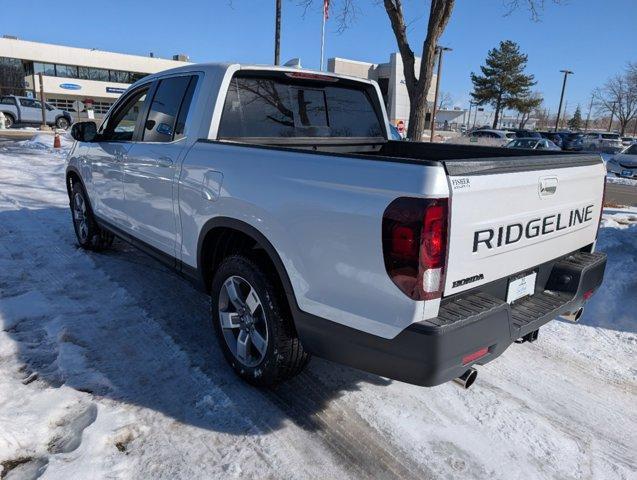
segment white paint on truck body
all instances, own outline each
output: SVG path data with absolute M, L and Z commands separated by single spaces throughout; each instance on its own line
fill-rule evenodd
M 604 166 L 600 164 L 548 170 L 466 176 L 450 176 L 451 206 L 450 231 L 445 295 L 454 294 L 529 269 L 593 243 L 596 237 L 602 204 L 603 184 L 605 175 Z M 579 218 L 570 218 L 575 209 L 586 219 L 579 223 Z M 541 191 L 542 186 L 550 185 L 549 191 Z M 556 183 L 554 192 L 550 193 L 552 183 Z M 507 244 L 507 227 L 509 236 Z

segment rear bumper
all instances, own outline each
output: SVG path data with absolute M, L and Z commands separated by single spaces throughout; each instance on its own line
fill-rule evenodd
M 383 376 L 417 385 L 430 386 L 441 384 L 461 375 L 474 363 L 484 364 L 496 358 L 515 341 L 562 314 L 577 310 L 585 301 L 585 294 L 598 288 L 602 282 L 607 256 L 603 253 L 588 253 L 578 252 L 555 263 L 544 289 L 511 305 L 485 292 L 460 294 L 442 301 L 438 318 L 412 324 L 393 339 L 384 339 L 323 319 L 305 314 L 296 322 L 299 335 L 305 348 L 315 355 Z M 489 352 L 476 361 L 463 364 L 463 357 L 486 347 Z

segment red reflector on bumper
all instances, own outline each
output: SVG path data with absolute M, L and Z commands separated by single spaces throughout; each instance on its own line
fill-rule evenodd
M 462 359 L 462 364 L 465 365 L 474 361 L 484 356 L 488 353 L 489 349 L 488 347 L 485 347 L 480 349 L 475 352 L 465 356 Z
M 590 290 L 588 291 L 587 291 L 583 294 L 583 298 L 585 301 L 591 298 L 594 292 L 594 290 Z

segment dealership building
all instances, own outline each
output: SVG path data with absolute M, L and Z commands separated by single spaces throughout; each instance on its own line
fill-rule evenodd
M 42 73 L 45 100 L 53 106 L 74 112 L 73 104 L 77 100 L 82 101 L 87 107 L 91 106 L 97 118 L 103 115 L 119 96 L 133 83 L 144 76 L 188 63 L 188 57 L 182 54 L 173 56 L 173 59 L 165 59 L 152 56 L 141 56 L 27 41 L 6 35 L 0 37 L 0 94 L 5 95 L 11 94 L 31 96 L 39 98 L 39 73 Z
M 399 53 L 392 53 L 388 63 L 372 63 L 340 58 L 328 58 L 328 70 L 332 72 L 374 80 L 378 83 L 382 93 L 390 122 L 396 125 L 402 121 L 407 126 L 410 109 L 410 103 L 405 81 L 402 59 Z M 465 111 L 461 109 L 442 109 L 437 112 L 436 119 L 437 128 L 447 125 L 452 126 L 463 122 Z M 427 97 L 430 108 L 433 104 L 435 93 L 436 76 L 434 73 Z M 415 69 L 417 73 L 420 68 L 420 58 L 416 57 L 415 62 Z M 426 123 L 430 121 L 430 116 L 427 112 Z

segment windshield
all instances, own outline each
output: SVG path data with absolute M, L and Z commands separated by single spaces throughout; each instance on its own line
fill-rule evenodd
M 225 102 L 219 130 L 219 138 L 284 138 L 288 139 L 314 137 L 363 137 L 367 138 L 384 136 L 379 117 L 365 85 L 346 82 L 341 83 L 339 79 L 318 80 L 296 79 L 279 76 L 273 77 L 238 75 L 231 81 Z
M 615 140 L 619 140 L 620 138 L 618 134 L 602 134 L 602 138 L 605 139 Z

